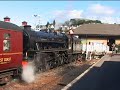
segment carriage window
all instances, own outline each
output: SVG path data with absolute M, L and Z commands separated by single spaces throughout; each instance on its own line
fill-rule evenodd
M 10 40 L 4 40 L 3 43 L 3 51 L 10 51 Z
M 9 39 L 10 38 L 10 34 L 9 33 L 5 33 L 7 34 L 4 34 L 4 39 Z
M 4 34 L 3 47 L 3 51 L 6 51 L 4 52 L 9 51 L 10 51 L 10 47 L 11 49 L 10 44 L 10 34 L 6 33 L 7 34 Z

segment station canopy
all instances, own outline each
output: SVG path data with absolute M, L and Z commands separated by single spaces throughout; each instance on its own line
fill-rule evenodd
M 118 24 L 86 24 L 82 25 L 75 29 L 74 32 L 75 35 L 84 36 L 88 35 L 86 36 L 90 37 L 89 36 L 93 37 L 91 36 L 95 37 L 94 36 L 96 37 L 97 36 L 104 37 L 109 37 L 107 36 L 114 37 L 119 37 L 120 39 L 120 25 Z

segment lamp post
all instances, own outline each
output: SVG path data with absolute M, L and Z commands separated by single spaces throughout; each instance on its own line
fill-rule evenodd
M 73 30 L 71 28 L 69 32 L 71 39 L 71 53 L 73 53 Z
M 37 15 L 33 15 L 35 18 L 35 31 L 36 29 L 36 19 Z
M 40 29 L 40 15 L 34 15 L 34 16 L 36 20 L 35 21 L 35 30 Z M 38 24 L 37 23 L 36 25 L 37 20 L 38 22 Z M 37 25 L 38 25 L 38 27 L 37 29 Z

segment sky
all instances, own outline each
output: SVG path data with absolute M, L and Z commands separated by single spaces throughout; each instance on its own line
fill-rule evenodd
M 0 1 L 0 20 L 3 21 L 3 19 L 6 15 L 7 16 L 11 18 L 11 22 L 20 26 L 22 21 L 27 21 L 29 25 L 31 25 L 33 28 L 36 24 L 40 23 L 41 25 L 45 25 L 47 22 L 48 20 L 51 24 L 52 23 L 54 19 L 56 22 L 61 23 L 72 18 L 80 18 L 85 19 L 100 20 L 105 23 L 109 23 L 111 24 L 116 23 L 120 23 L 120 1 L 94 1 L 75 1 L 69 0 L 71 1 L 60 0 L 62 1 Z M 36 17 L 34 16 L 37 15 Z

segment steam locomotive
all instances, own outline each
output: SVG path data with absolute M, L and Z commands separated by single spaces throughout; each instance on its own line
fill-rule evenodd
M 41 71 L 45 71 L 62 65 L 65 64 L 69 63 L 73 61 L 79 57 L 81 53 L 74 53 L 69 51 L 68 49 L 69 43 L 68 44 L 69 40 L 68 38 L 65 34 L 61 33 L 53 32 L 49 30 L 37 31 L 33 30 L 30 25 L 27 25 L 23 27 L 20 27 L 14 24 L 1 21 L 0 22 L 0 44 L 1 42 L 0 49 L 0 83 L 4 83 L 10 80 L 10 78 L 21 74 L 21 68 L 29 62 L 33 62 L 36 68 L 36 72 Z
M 36 64 L 37 69 L 41 70 L 45 70 L 49 68 L 52 68 L 59 65 L 64 63 L 67 62 L 67 56 L 68 42 L 68 38 L 65 34 L 59 33 L 57 34 L 55 31 L 54 33 L 50 31 L 48 32 L 47 30 L 39 31 L 38 32 L 33 30 L 32 30 L 30 25 L 26 25 L 25 27 L 24 25 L 23 34 L 23 45 L 24 49 L 23 47 L 24 60 L 27 59 L 27 61 L 32 60 L 34 60 Z M 65 58 L 63 59 L 60 58 Z

